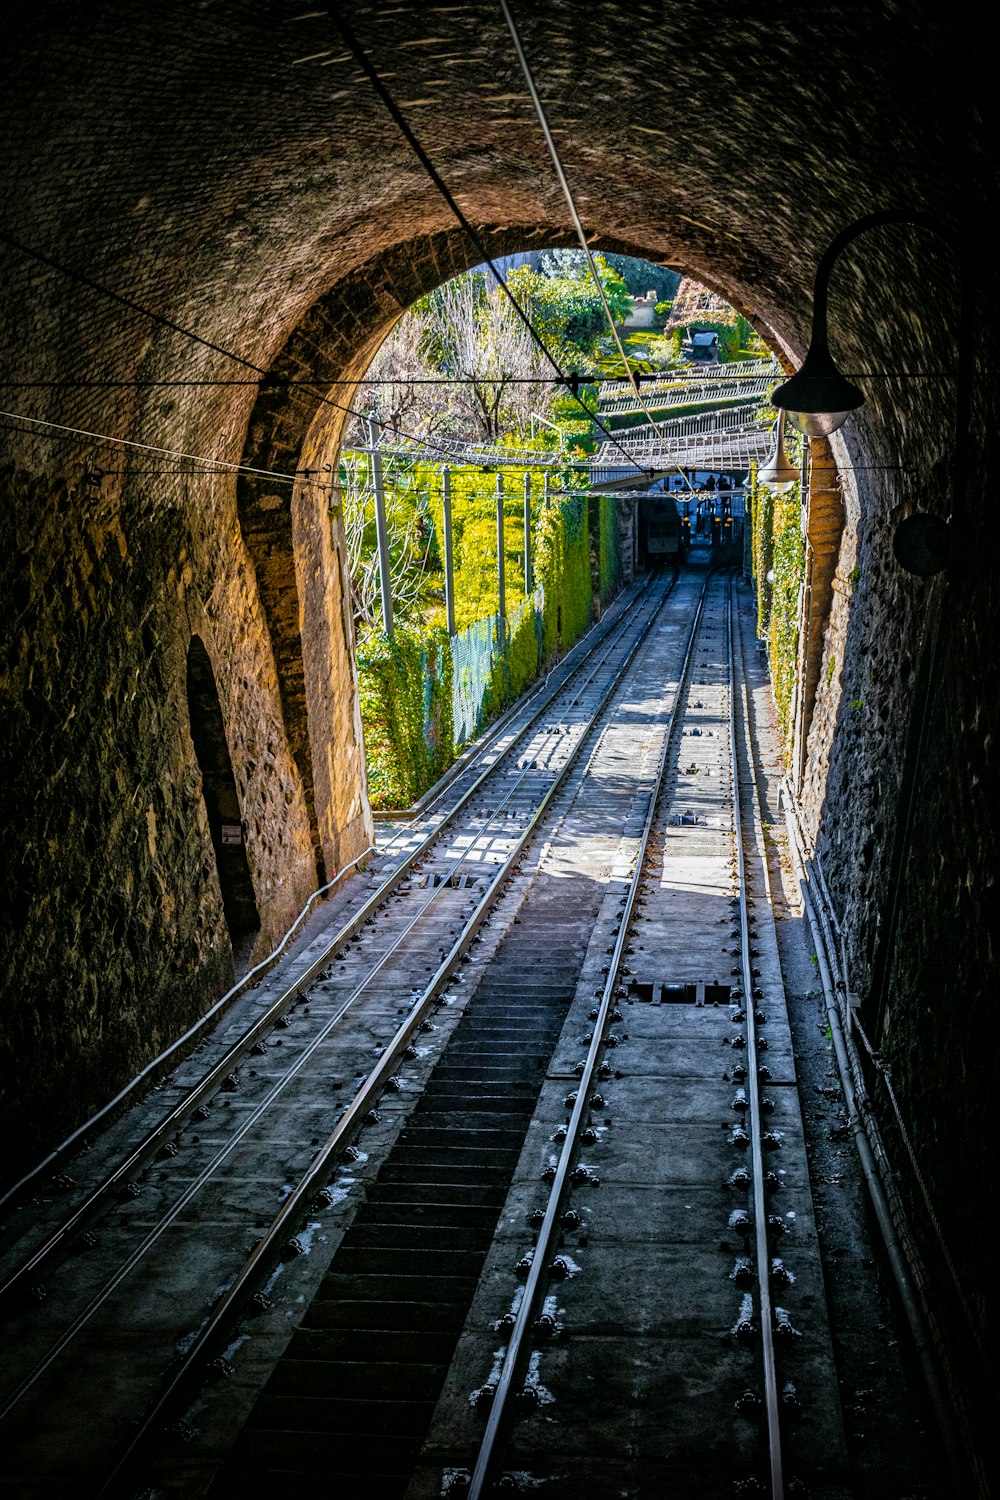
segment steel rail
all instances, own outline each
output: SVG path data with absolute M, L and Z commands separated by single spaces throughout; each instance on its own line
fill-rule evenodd
M 465 951 L 491 911 L 595 729 L 619 695 L 633 661 L 655 625 L 672 590 L 667 589 L 637 636 L 620 668 L 602 696 L 580 738 L 553 779 L 533 815 L 437 969 L 365 1081 L 341 1115 L 329 1137 L 318 1150 L 305 1174 L 286 1197 L 280 1210 L 199 1331 L 165 1387 L 141 1419 L 97 1495 L 117 1493 L 116 1486 L 129 1472 L 152 1427 L 190 1391 L 210 1355 L 230 1333 L 234 1320 L 248 1302 L 263 1271 L 273 1261 L 311 1199 L 325 1185 L 337 1161 L 366 1115 L 377 1103 L 381 1093 Z
M 8 1415 L 66 1349 L 224 1163 L 271 1108 L 325 1042 L 362 994 L 367 990 L 425 916 L 429 908 L 443 893 L 449 880 L 470 857 L 529 775 L 531 767 L 522 771 L 465 850 L 454 858 L 441 883 L 431 888 L 430 894 L 361 980 L 263 1097 L 243 1118 L 234 1134 L 217 1150 L 209 1162 L 186 1185 L 179 1196 L 92 1297 L 17 1386 L 0 1403 L 0 1422 Z
M 743 984 L 746 1037 L 746 1087 L 750 1120 L 754 1238 L 757 1280 L 760 1302 L 760 1328 L 770 1469 L 771 1500 L 785 1500 L 780 1401 L 778 1389 L 770 1267 L 763 1145 L 764 1126 L 761 1103 L 754 990 L 750 949 L 746 867 L 742 833 L 743 811 L 737 736 L 734 590 L 730 579 L 727 621 L 730 692 L 729 738 L 732 770 L 740 917 L 740 963 Z M 752 748 L 749 741 L 749 714 L 746 696 L 746 678 L 741 649 L 739 694 L 743 717 L 744 740 L 752 776 Z
M 432 893 L 341 1005 L 251 1112 L 242 1121 L 239 1129 L 214 1156 L 111 1276 L 0 1406 L 0 1420 L 7 1416 L 88 1323 L 195 1196 L 277 1100 L 304 1065 L 308 1063 L 349 1010 L 399 949 L 430 907 L 442 895 L 448 879 L 466 862 L 535 767 L 525 767 L 487 818 L 486 824 L 477 831 L 468 848 L 453 859 L 441 884 L 432 888 Z M 615 647 L 611 643 L 579 687 L 569 707 L 576 705 Z M 38 1268 L 37 1261 L 28 1263 L 19 1274 Z M 654 613 L 654 619 L 671 591 L 667 591 Z M 589 656 L 580 663 L 581 670 L 590 660 Z M 573 680 L 575 673 L 568 678 L 564 688 Z M 580 737 L 585 739 L 589 726 Z
M 570 699 L 567 708 L 575 707 L 628 628 L 627 611 L 622 611 L 605 634 L 597 639 L 588 653 L 575 663 L 533 714 L 518 730 L 508 746 L 489 762 L 472 787 L 435 827 L 435 831 L 446 826 L 446 822 L 471 794 L 482 785 L 513 749 L 544 716 L 560 694 L 568 690 L 575 677 L 591 664 L 591 670 L 577 689 L 576 696 Z M 653 586 L 655 580 L 651 577 L 638 594 L 632 604 L 642 601 Z M 521 706 L 528 707 L 538 693 L 529 696 Z M 598 649 L 606 643 L 607 649 L 598 657 Z M 670 584 L 671 590 L 676 580 L 676 573 Z M 434 805 L 435 798 L 428 804 L 428 808 Z M 539 692 L 545 690 L 543 682 Z
M 589 656 L 622 625 L 623 617 L 649 590 L 654 580 L 651 575 L 638 590 L 628 606 L 617 607 L 624 597 L 624 591 L 617 596 L 610 608 L 550 670 L 531 692 L 527 691 L 473 741 L 431 788 L 407 807 L 372 811 L 375 823 L 416 818 L 431 810 L 453 784 L 474 765 L 481 761 L 510 728 L 511 722 L 549 688 L 553 678 L 565 668 L 565 673 L 551 688 L 530 722 L 535 723 L 544 711 L 546 704 L 552 701 L 567 683 L 574 672 L 580 669 L 584 658 Z M 391 848 L 394 840 L 390 840 L 386 848 Z
M 758 360 L 746 360 L 711 366 L 687 365 L 672 372 L 665 370 L 661 378 L 647 384 L 647 388 L 654 392 L 666 386 L 707 383 L 737 379 L 750 379 L 767 378 L 782 375 L 782 367 L 774 358 L 769 362 Z M 602 382 L 599 386 L 602 396 L 634 394 L 634 386 L 631 381 L 620 379 Z
M 327 893 L 376 849 L 370 844 L 362 853 L 342 868 L 332 880 L 312 893 L 306 904 L 271 953 L 253 967 L 178 1038 L 153 1059 L 120 1091 L 0 1196 L 0 1212 L 14 1206 L 46 1170 L 50 1171 L 69 1159 L 108 1118 L 142 1083 L 151 1081 L 227 1008 L 248 988 L 275 964 L 316 901 Z
M 531 1352 L 531 1331 L 539 1302 L 547 1286 L 548 1260 L 556 1235 L 561 1210 L 589 1104 L 589 1094 L 599 1060 L 628 939 L 628 931 L 643 874 L 644 863 L 679 714 L 693 660 L 695 643 L 712 575 L 708 577 L 691 624 L 675 697 L 667 721 L 658 768 L 652 781 L 642 834 L 604 989 L 568 1126 L 526 1279 L 505 1350 L 488 1418 L 467 1492 L 467 1500 L 483 1500 L 503 1457 L 503 1441 L 511 1416 L 511 1402 Z
M 654 411 L 667 411 L 674 407 L 693 406 L 703 406 L 711 410 L 728 410 L 751 405 L 765 393 L 767 382 L 761 380 L 760 391 L 735 388 L 716 391 L 701 387 L 696 388 L 698 392 L 671 391 L 660 397 L 651 396 L 648 403 Z M 643 408 L 636 402 L 625 397 L 617 397 L 609 400 L 603 407 L 602 414 L 609 417 L 637 415 L 643 412 Z
M 666 445 L 683 438 L 761 429 L 765 426 L 753 416 L 751 406 L 747 404 L 711 405 L 702 411 L 663 419 L 654 431 L 648 423 L 641 423 L 623 430 L 627 442 L 637 448 L 646 443 L 655 444 L 659 441 Z
M 584 681 L 582 692 L 602 667 L 629 625 L 625 610 L 614 625 L 574 667 L 522 727 L 410 853 L 392 869 L 389 875 L 326 945 L 321 954 L 302 971 L 178 1103 L 174 1105 L 118 1165 L 46 1239 L 0 1283 L 0 1303 L 51 1262 L 102 1211 L 110 1198 L 143 1167 L 208 1097 L 213 1094 L 320 974 L 334 955 L 350 941 L 436 843 L 446 829 L 535 726 L 559 696 L 590 663 L 601 646 L 607 647 Z M 652 583 L 638 597 L 645 598 Z M 78 1146 L 79 1134 L 72 1140 Z

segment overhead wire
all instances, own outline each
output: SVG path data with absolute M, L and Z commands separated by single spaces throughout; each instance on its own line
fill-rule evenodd
M 204 378 L 148 380 L 127 379 L 63 379 L 20 381 L 0 379 L 0 389 L 128 389 L 257 387 L 261 382 L 255 379 L 231 380 Z M 351 387 L 496 385 L 565 385 L 565 379 L 552 376 L 444 376 L 429 377 L 396 376 L 392 377 L 331 378 L 322 383 L 329 386 L 347 385 Z M 761 376 L 753 372 L 712 375 L 697 366 L 684 370 L 668 370 L 656 376 L 656 383 L 683 385 L 722 384 L 744 380 L 761 380 Z M 312 389 L 317 381 L 277 377 L 269 383 L 270 389 L 298 388 Z M 586 383 L 596 386 L 628 384 L 634 396 L 634 385 L 625 376 L 588 377 Z M 870 378 L 894 376 L 902 372 L 850 372 L 848 378 Z M 934 372 L 926 372 L 914 378 L 939 378 Z
M 584 413 L 640 473 L 644 471 L 618 442 L 613 432 L 605 426 L 583 401 L 575 387 L 587 382 L 576 372 L 566 374 L 518 301 L 513 295 L 480 236 L 466 216 L 437 170 L 390 93 L 355 33 L 336 7 L 327 5 L 326 12 L 340 32 L 356 63 L 370 83 L 444 201 L 486 265 L 520 321 L 562 383 Z
M 189 453 L 163 446 L 149 444 L 87 429 L 82 429 L 44 419 L 32 417 L 22 413 L 0 410 L 0 417 L 49 429 L 62 435 L 91 439 L 104 443 L 143 451 L 211 466 L 215 472 L 238 472 L 292 484 L 297 481 L 316 482 L 312 477 L 317 471 L 309 470 L 298 470 L 293 474 L 283 473 L 205 455 Z M 21 428 L 6 428 L 3 430 L 23 432 Z
M 364 422 L 367 414 L 343 402 L 339 402 L 317 389 L 317 382 L 287 382 L 252 361 L 201 335 L 129 297 L 110 288 L 83 272 L 67 267 L 49 256 L 0 231 L 0 242 L 56 272 L 83 285 L 134 312 L 256 373 L 262 380 L 245 382 L 278 391 L 288 385 L 307 393 L 317 401 Z M 386 421 L 382 429 L 421 447 L 441 447 L 448 443 L 457 451 L 461 445 L 455 440 L 440 440 L 435 444 L 428 444 L 423 437 Z M 19 420 L 41 421 L 14 413 Z M 344 381 L 335 383 L 360 384 Z M 120 441 L 109 437 L 108 441 Z
M 498 0 L 510 33 L 516 54 L 546 142 L 561 189 L 571 216 L 576 233 L 600 298 L 607 321 L 625 369 L 632 379 L 637 399 L 649 421 L 666 446 L 666 441 L 642 396 L 640 380 L 631 375 L 629 363 L 613 317 L 607 295 L 599 274 L 538 90 L 537 85 L 507 0 Z M 675 462 L 673 467 L 681 474 L 689 488 L 693 488 L 685 470 Z
M 476 230 L 470 223 L 407 122 L 352 29 L 335 8 L 327 6 L 324 10 L 340 31 L 354 59 L 386 107 L 427 174 L 490 271 L 517 316 L 554 371 L 556 384 L 566 388 L 574 401 L 610 443 L 638 473 L 648 472 L 579 396 L 578 386 L 586 382 L 577 372 L 565 373 L 511 291 Z M 52 257 L 1 231 L 0 242 L 56 272 L 72 279 L 145 318 L 253 371 L 262 381 L 231 382 L 191 381 L 190 385 L 252 385 L 270 382 L 271 388 L 306 392 L 314 399 L 363 422 L 366 414 L 317 390 L 316 382 L 284 380 L 248 359 L 76 269 L 70 269 Z M 593 259 L 517 33 L 505 0 L 501 1 L 570 210 L 626 372 L 630 369 Z M 288 481 L 290 476 L 235 463 L 127 441 L 15 413 L 1 413 L 21 421 L 121 445 L 140 447 L 212 466 Z M 183 386 L 190 382 L 62 382 L 13 383 L 7 388 L 92 388 L 103 384 L 110 388 L 150 385 Z M 433 443 L 388 421 L 383 429 L 426 450 L 459 452 L 465 445 L 458 440 L 440 439 Z M 355 387 L 376 381 L 332 380 L 325 385 L 349 384 Z M 651 423 L 656 424 L 640 391 L 640 402 Z M 548 383 L 526 377 L 516 383 Z M 385 380 L 384 384 L 417 383 Z

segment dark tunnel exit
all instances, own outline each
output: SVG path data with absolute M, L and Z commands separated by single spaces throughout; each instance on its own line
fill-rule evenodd
M 242 819 L 222 713 L 210 659 L 201 638 L 193 636 L 188 654 L 187 689 L 192 740 L 202 779 L 202 790 L 214 849 L 224 912 L 238 967 L 249 955 L 253 935 L 259 930 L 260 922 L 244 841 Z

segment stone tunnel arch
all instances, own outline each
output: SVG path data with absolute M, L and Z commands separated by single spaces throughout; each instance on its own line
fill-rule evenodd
M 353 663 L 354 644 L 346 554 L 334 482 L 341 441 L 351 414 L 353 382 L 361 380 L 386 336 L 414 301 L 482 261 L 466 232 L 452 227 L 393 243 L 339 281 L 306 310 L 262 379 L 249 419 L 236 495 L 240 529 L 254 568 L 275 660 L 286 732 L 305 795 L 319 886 L 340 866 L 339 837 L 346 822 L 340 779 L 353 786 L 365 774 L 360 764 L 342 779 L 344 747 L 354 747 L 361 760 L 361 730 Z M 493 258 L 528 250 L 577 246 L 567 231 L 538 224 L 478 229 L 481 241 Z M 810 595 L 812 618 L 809 702 L 814 697 L 823 622 L 828 614 L 833 567 L 840 539 L 838 511 L 830 526 L 828 506 L 823 541 L 825 571 Z M 744 314 L 791 373 L 783 340 L 726 280 L 699 265 L 690 271 Z M 658 258 L 654 250 L 613 236 L 599 236 L 594 247 L 640 258 Z M 822 445 L 831 491 L 836 490 L 836 468 L 825 441 Z M 289 484 L 265 477 L 261 471 L 287 477 Z
M 243 820 L 222 711 L 211 661 L 203 641 L 196 634 L 191 640 L 187 660 L 186 684 L 191 737 L 202 781 L 202 794 L 215 860 L 223 910 L 237 966 L 248 956 L 261 923 L 246 848 Z
M 242 465 L 289 478 L 291 484 L 244 471 L 237 482 L 237 505 L 241 533 L 252 561 L 275 660 L 285 726 L 306 801 L 319 886 L 342 866 L 341 835 L 349 821 L 346 794 L 363 779 L 363 768 L 345 763 L 345 756 L 360 755 L 361 733 L 353 666 L 353 627 L 343 537 L 332 480 L 344 428 L 350 415 L 351 381 L 361 379 L 384 338 L 409 306 L 421 296 L 474 265 L 479 256 L 462 231 L 450 230 L 415 237 L 390 247 L 335 284 L 302 317 L 262 381 L 247 427 Z M 481 231 L 491 255 L 567 243 L 565 236 L 527 228 Z
M 339 449 L 351 412 L 353 381 L 361 381 L 382 342 L 405 311 L 422 296 L 480 262 L 480 254 L 463 231 L 450 228 L 395 243 L 339 281 L 306 311 L 263 377 L 249 420 L 236 494 L 240 529 L 253 564 L 275 659 L 286 731 L 305 794 L 319 885 L 339 867 L 338 830 L 345 826 L 336 763 L 338 746 L 361 743 L 352 665 L 346 683 L 343 662 L 353 663 L 353 627 L 343 539 L 334 484 Z M 490 256 L 577 244 L 565 231 L 536 225 L 478 230 Z M 744 313 L 782 359 L 782 342 L 743 299 L 708 273 L 695 273 Z M 654 251 L 613 237 L 601 237 L 596 248 L 646 259 Z M 259 473 L 287 476 L 287 484 Z
M 358 72 L 320 49 L 339 46 L 320 8 L 309 21 L 272 4 L 68 7 L 43 1 L 15 18 L 9 87 L 0 94 L 5 130 L 3 209 L 11 236 L 52 259 L 49 268 L 4 248 L 5 378 L 33 383 L 7 404 L 74 429 L 293 472 L 340 435 L 319 412 L 325 379 L 358 375 L 404 305 L 471 261 L 432 187 Z M 934 755 L 915 814 L 919 854 L 897 950 L 899 1002 L 884 1036 L 945 1223 L 990 1317 L 997 1303 L 976 1216 L 982 1185 L 975 1146 L 992 1109 L 993 1074 L 980 1045 L 995 1016 L 997 653 L 996 513 L 985 482 L 997 469 L 996 284 L 974 207 L 996 194 L 996 157 L 987 150 L 989 56 L 949 6 L 839 8 L 801 5 L 766 19 L 746 7 L 655 6 L 628 16 L 643 51 L 622 47 L 622 6 L 591 7 L 586 28 L 569 0 L 523 9 L 524 35 L 584 218 L 607 246 L 688 269 L 778 336 L 767 341 L 800 359 L 806 346 L 815 264 L 835 234 L 868 210 L 909 203 L 967 228 L 982 265 L 970 506 L 928 742 Z M 262 478 L 241 483 L 237 529 L 230 481 L 145 480 L 87 437 L 56 443 L 10 431 L 4 560 L 17 574 L 8 648 L 14 689 L 8 843 L 19 850 L 17 922 L 5 949 L 18 1084 L 6 1122 L 31 1119 L 37 1140 L 76 1118 L 209 997 L 217 922 L 170 910 L 173 889 L 192 891 L 173 749 L 181 727 L 192 596 L 235 641 L 233 674 L 267 731 L 233 754 L 250 824 L 276 836 L 254 843 L 264 926 L 293 916 L 313 879 L 351 860 L 368 840 L 337 529 L 318 488 L 276 491 Z M 845 254 L 830 292 L 838 358 L 865 381 L 868 405 L 833 446 L 839 468 L 856 476 L 834 578 L 835 652 L 811 634 L 813 684 L 828 732 L 804 754 L 805 795 L 840 911 L 856 989 L 864 992 L 895 810 L 916 649 L 934 585 L 902 577 L 891 556 L 892 527 L 914 508 L 948 509 L 929 477 L 950 443 L 952 388 L 925 375 L 952 368 L 953 274 L 912 234 L 884 230 Z M 494 251 L 569 243 L 565 213 L 496 8 L 467 6 L 428 8 L 351 6 L 362 39 L 402 102 L 446 183 Z M 221 349 L 281 376 L 318 382 L 312 408 L 276 385 L 250 396 Z M 123 967 L 111 912 L 132 895 L 135 969 Z M 210 341 L 212 348 L 148 324 L 143 306 Z M 164 807 L 170 838 L 146 839 L 146 817 Z M 206 380 L 185 394 L 141 380 Z M 238 690 L 219 675 L 230 730 Z M 123 291 L 133 309 L 93 292 L 95 283 Z M 78 480 L 106 468 L 100 498 Z M 284 679 L 272 692 L 270 643 Z M 150 995 L 140 1021 L 132 1016 L 137 991 Z M 245 544 L 259 585 L 243 577 Z

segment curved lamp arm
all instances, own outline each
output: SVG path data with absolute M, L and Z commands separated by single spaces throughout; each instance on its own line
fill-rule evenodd
M 772 404 L 788 411 L 791 423 L 806 434 L 827 436 L 841 426 L 850 412 L 865 403 L 862 391 L 838 371 L 829 350 L 827 314 L 829 282 L 834 265 L 844 249 L 860 235 L 874 228 L 891 224 L 906 224 L 926 229 L 948 242 L 960 270 L 959 370 L 956 397 L 956 450 L 953 518 L 964 508 L 971 399 L 972 348 L 972 264 L 957 233 L 931 215 L 918 211 L 886 209 L 863 216 L 838 234 L 821 257 L 816 273 L 810 345 L 800 370 L 772 393 Z

